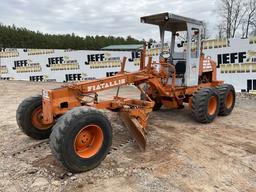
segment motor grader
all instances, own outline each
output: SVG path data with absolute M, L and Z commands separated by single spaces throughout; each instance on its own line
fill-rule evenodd
M 147 125 L 150 112 L 154 110 L 159 110 L 162 106 L 168 109 L 176 109 L 183 108 L 184 104 L 187 103 L 195 120 L 202 123 L 210 123 L 215 119 L 217 115 L 225 116 L 231 113 L 235 104 L 235 91 L 232 85 L 224 84 L 224 82 L 216 80 L 216 63 L 202 53 L 201 37 L 202 33 L 202 22 L 197 20 L 168 13 L 155 14 L 157 15 L 146 16 L 141 18 L 142 23 L 157 25 L 160 29 L 161 51 L 159 62 L 152 62 L 152 57 L 146 55 L 146 46 L 141 52 L 140 64 L 138 72 L 127 72 L 125 69 L 126 58 L 123 58 L 120 71 L 116 76 L 90 81 L 78 82 L 64 85 L 59 88 L 50 90 L 43 90 L 41 95 L 28 98 L 23 101 L 19 106 L 17 110 L 17 124 L 25 134 L 35 139 L 45 139 L 50 137 L 50 148 L 57 159 L 69 170 L 73 172 L 83 172 L 94 168 L 100 164 L 109 152 L 112 142 L 112 128 L 110 122 L 101 109 L 106 109 L 111 111 L 118 112 L 119 115 L 142 151 L 146 148 Z M 141 99 L 131 99 L 118 96 L 121 86 L 133 85 L 141 92 Z M 112 99 L 110 100 L 99 99 L 98 91 L 99 92 L 115 88 L 117 90 Z M 164 50 L 164 46 L 165 32 L 170 32 L 171 43 L 169 51 Z M 184 40 L 177 44 L 180 37 L 180 31 L 185 35 Z

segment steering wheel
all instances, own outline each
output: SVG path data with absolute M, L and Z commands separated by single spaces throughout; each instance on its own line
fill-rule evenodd
M 170 52 L 168 51 L 163 51 L 160 55 L 160 57 L 166 60 L 167 60 L 168 63 L 173 64 L 173 58 Z

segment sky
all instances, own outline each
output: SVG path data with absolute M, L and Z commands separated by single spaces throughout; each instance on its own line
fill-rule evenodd
M 168 12 L 205 21 L 208 23 L 210 34 L 210 36 L 215 37 L 216 31 L 215 27 L 217 22 L 216 7 L 216 1 L 196 0 L 112 0 L 108 1 L 104 0 L 1 0 L 0 13 L 0 23 L 7 25 L 11 25 L 14 24 L 19 27 L 25 27 L 31 30 L 54 34 L 65 34 L 74 32 L 76 34 L 81 36 L 90 35 L 104 35 L 121 36 L 125 37 L 129 35 L 139 39 L 147 39 L 152 38 L 158 41 L 159 39 L 159 32 L 157 27 L 140 23 L 140 17 L 147 15 L 165 12 Z

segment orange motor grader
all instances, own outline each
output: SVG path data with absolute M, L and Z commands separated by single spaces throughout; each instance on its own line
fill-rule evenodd
M 179 16 L 169 13 L 160 14 L 142 17 L 140 22 L 159 26 L 162 45 L 159 63 L 152 62 L 152 57 L 146 57 L 146 47 L 141 51 L 140 67 L 137 72 L 125 72 L 125 65 L 126 58 L 123 59 L 120 72 L 114 76 L 92 81 L 78 82 L 72 84 L 68 84 L 56 89 L 42 91 L 42 95 L 28 98 L 23 101 L 19 106 L 17 110 L 17 124 L 25 134 L 35 139 L 45 139 L 50 137 L 50 146 L 53 153 L 58 160 L 69 170 L 73 172 L 83 172 L 94 168 L 99 165 L 109 152 L 112 141 L 112 128 L 110 122 L 100 109 L 107 109 L 111 111 L 118 112 L 125 125 L 129 128 L 131 134 L 138 144 L 138 145 L 143 152 L 146 146 L 147 122 L 151 111 L 160 109 L 163 106 L 170 109 L 177 109 L 182 108 L 184 103 L 187 103 L 193 115 L 194 119 L 202 123 L 210 123 L 219 115 L 223 116 L 228 115 L 232 112 L 235 104 L 235 92 L 232 85 L 225 84 L 221 81 L 216 80 L 216 63 L 209 58 L 205 58 L 201 48 L 201 44 L 202 22 L 194 19 Z M 119 89 L 123 86 L 132 84 L 137 87 L 141 93 L 141 99 L 136 99 L 124 98 L 119 96 Z M 117 92 L 113 95 L 113 99 L 109 100 L 100 100 L 97 92 L 117 88 Z M 171 32 L 171 43 L 169 51 L 164 51 L 164 37 L 166 31 Z M 185 40 L 176 46 L 179 38 L 179 32 L 185 34 Z

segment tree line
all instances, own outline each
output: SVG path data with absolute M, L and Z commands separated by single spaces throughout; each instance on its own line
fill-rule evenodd
M 51 34 L 45 34 L 38 31 L 37 32 L 29 30 L 25 28 L 19 28 L 14 25 L 10 26 L 7 26 L 0 24 L 0 47 L 5 48 L 24 48 L 59 49 L 66 49 L 83 50 L 87 49 L 88 50 L 98 50 L 106 46 L 112 45 L 131 44 L 140 44 L 144 42 L 129 36 L 125 38 L 121 37 L 107 36 L 87 36 L 83 37 L 73 34 L 75 33 L 69 34 L 57 34 L 59 35 Z
M 218 34 L 218 38 L 233 38 L 237 36 L 239 36 L 243 38 L 248 38 L 250 34 L 251 35 L 256 35 L 256 0 L 218 0 L 217 2 L 217 6 L 219 18 L 220 18 L 219 23 L 217 26 Z

